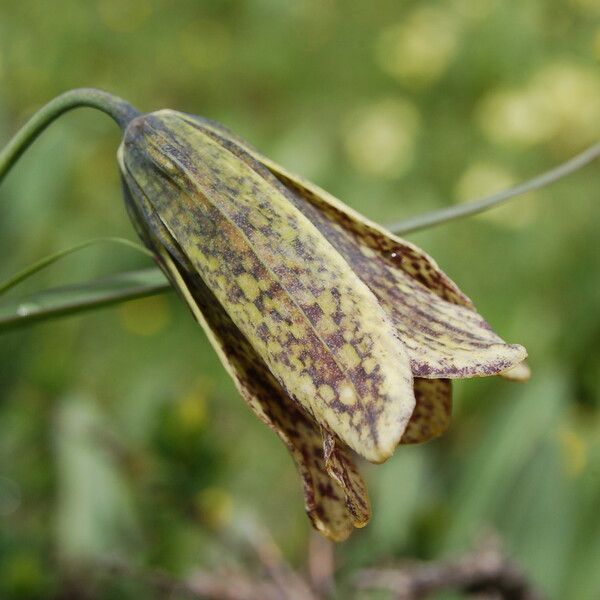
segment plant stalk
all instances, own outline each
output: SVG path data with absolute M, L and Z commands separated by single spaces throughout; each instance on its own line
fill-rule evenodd
M 134 107 L 121 98 L 105 92 L 91 88 L 81 88 L 68 91 L 53 99 L 33 115 L 27 123 L 17 132 L 4 149 L 0 153 L 0 183 L 21 156 L 38 136 L 57 118 L 72 109 L 80 107 L 90 107 L 100 110 L 112 118 L 119 126 L 123 130 L 131 120 L 140 114 Z
M 462 218 L 480 213 L 495 207 L 519 195 L 542 188 L 584 167 L 600 156 L 600 143 L 592 146 L 559 166 L 554 168 L 513 187 L 470 202 L 425 213 L 400 221 L 388 226 L 388 229 L 398 235 L 403 235 L 439 225 Z

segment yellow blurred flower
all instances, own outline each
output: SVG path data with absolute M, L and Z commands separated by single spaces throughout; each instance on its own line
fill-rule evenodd
M 421 443 L 442 434 L 449 424 L 451 409 L 451 379 L 503 374 L 526 358 L 525 348 L 502 341 L 476 311 L 471 302 L 424 252 L 357 214 L 328 193 L 263 156 L 230 131 L 213 122 L 167 109 L 134 118 L 128 125 L 118 155 L 125 185 L 126 205 L 138 234 L 159 259 L 161 266 L 196 317 L 251 410 L 277 433 L 293 456 L 303 481 L 306 511 L 317 530 L 339 542 L 370 519 L 368 492 L 348 448 L 376 464 L 389 459 L 399 444 Z M 348 148 L 375 173 L 396 175 L 412 156 L 418 117 L 410 103 L 390 100 L 368 108 L 349 128 Z
M 462 175 L 456 187 L 456 195 L 459 201 L 466 201 L 510 187 L 515 184 L 515 179 L 510 171 L 501 165 L 490 162 L 478 161 L 469 166 L 467 170 Z
M 227 491 L 218 487 L 211 487 L 201 490 L 196 496 L 195 503 L 201 519 L 207 526 L 217 529 L 227 525 L 232 520 L 234 504 L 233 499 Z
M 495 91 L 484 99 L 479 107 L 478 114 L 481 127 L 488 137 L 495 142 L 525 146 L 533 145 L 553 139 L 557 139 L 569 146 L 579 146 L 594 141 L 600 134 L 600 77 L 596 71 L 584 66 L 562 62 L 547 64 L 533 77 L 529 84 L 520 89 Z
M 157 334 L 166 327 L 171 318 L 169 306 L 167 300 L 160 296 L 157 296 L 126 303 L 120 306 L 118 312 L 120 322 L 123 329 L 131 333 L 142 336 L 149 336 Z
M 199 384 L 183 396 L 179 401 L 176 408 L 178 420 L 179 420 L 183 429 L 195 431 L 202 428 L 207 420 L 206 386 L 205 381 L 203 385 Z
M 396 178 L 406 172 L 412 165 L 415 153 L 415 140 L 419 127 L 419 115 L 414 105 L 408 101 L 399 99 L 386 99 L 358 111 L 347 119 L 345 125 L 344 146 L 353 168 L 369 176 L 381 178 Z
M 382 31 L 377 40 L 375 50 L 376 61 L 383 71 L 407 84 L 419 86 L 430 84 L 439 78 L 447 68 L 456 53 L 460 38 L 460 23 L 453 12 L 439 6 L 424 6 L 416 9 L 400 22 L 392 25 Z
M 563 463 L 567 474 L 572 477 L 576 477 L 584 470 L 587 463 L 587 450 L 585 442 L 581 436 L 573 429 L 565 427 L 558 431 L 558 437 L 562 453 Z
M 479 108 L 479 120 L 484 133 L 495 142 L 522 145 L 533 145 L 549 139 L 553 134 L 557 127 L 555 115 L 546 115 L 543 99 L 534 91 L 525 90 L 521 91 L 498 91 L 485 98 Z
M 548 65 L 541 70 L 536 77 L 533 84 L 545 101 L 547 114 L 554 114 L 560 125 L 558 133 L 565 142 L 582 143 L 595 141 L 600 133 L 600 76 L 597 69 L 586 66 L 561 62 Z

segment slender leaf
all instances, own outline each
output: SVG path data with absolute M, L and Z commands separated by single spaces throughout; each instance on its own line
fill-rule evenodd
M 103 243 L 109 243 L 118 244 L 135 250 L 153 258 L 153 254 L 147 249 L 139 244 L 123 238 L 111 237 L 107 237 L 89 240 L 66 249 L 62 250 L 43 258 L 26 268 L 20 271 L 3 282 L 0 282 L 0 295 L 4 294 L 13 287 L 64 257 L 96 244 Z
M 580 169 L 589 164 L 600 156 L 600 143 L 594 145 L 567 161 L 556 167 L 513 187 L 467 203 L 447 207 L 422 214 L 400 221 L 392 225 L 390 229 L 399 235 L 403 235 L 432 227 L 480 213 L 496 207 L 516 197 L 547 186 Z
M 0 332 L 16 327 L 51 318 L 78 313 L 164 292 L 170 289 L 170 285 L 160 270 L 154 267 L 142 270 L 122 273 L 87 283 L 60 287 L 38 292 L 16 301 L 7 302 L 0 305 Z

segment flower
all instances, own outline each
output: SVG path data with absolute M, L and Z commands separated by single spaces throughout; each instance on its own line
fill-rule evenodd
M 399 444 L 421 442 L 440 435 L 448 425 L 451 409 L 451 379 L 501 374 L 517 379 L 527 377 L 524 348 L 503 342 L 475 310 L 472 303 L 423 251 L 372 223 L 318 187 L 294 175 L 264 157 L 228 130 L 212 122 L 167 109 L 135 118 L 126 129 L 119 153 L 128 210 L 141 239 L 157 254 L 160 265 L 200 323 L 251 410 L 279 435 L 293 456 L 303 481 L 306 510 L 315 527 L 330 539 L 344 540 L 355 527 L 363 527 L 371 516 L 367 491 L 353 461 L 353 452 L 376 464 L 389 458 Z

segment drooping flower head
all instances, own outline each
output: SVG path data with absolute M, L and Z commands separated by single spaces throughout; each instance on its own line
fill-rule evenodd
M 255 414 L 276 432 L 288 447 L 303 479 L 306 509 L 315 527 L 333 540 L 341 540 L 368 521 L 370 513 L 367 491 L 353 461 L 353 452 L 374 463 L 390 458 L 398 444 L 422 442 L 441 434 L 448 425 L 451 409 L 451 379 L 502 374 L 515 379 L 527 377 L 524 348 L 504 343 L 475 310 L 472 303 L 423 251 L 369 221 L 316 186 L 284 170 L 217 123 L 168 110 L 137 117 L 128 125 L 119 153 L 128 210 L 140 236 L 159 258 L 160 265 L 206 332 L 237 387 Z

